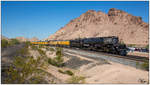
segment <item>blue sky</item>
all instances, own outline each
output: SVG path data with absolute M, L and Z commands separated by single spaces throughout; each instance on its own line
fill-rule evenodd
M 27 38 L 36 37 L 40 39 L 42 39 L 46 38 L 50 35 L 54 33 L 62 27 L 63 27 L 71 20 L 78 17 L 83 13 L 84 13 L 89 10 L 92 10 L 101 11 L 105 13 L 108 13 L 109 9 L 112 8 L 116 8 L 124 11 L 135 16 L 141 16 L 144 22 L 148 23 L 149 21 L 149 2 L 143 1 L 19 1 L 5 1 L 1 2 L 2 30 L 2 35 L 7 37 L 10 38 L 14 38 L 20 36 L 26 37 Z

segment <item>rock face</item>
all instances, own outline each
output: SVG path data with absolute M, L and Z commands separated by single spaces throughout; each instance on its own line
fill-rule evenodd
M 24 37 L 16 37 L 16 39 L 22 42 L 29 41 L 39 41 L 38 38 L 34 37 L 29 39 Z
M 28 39 L 23 37 L 16 37 L 16 39 L 22 42 L 28 41 Z
M 132 16 L 132 15 L 120 10 L 113 8 L 111 8 L 108 13 L 109 14 L 106 14 L 100 11 L 97 12 L 93 10 L 88 10 L 87 12 L 83 14 L 79 17 L 70 21 L 67 25 L 58 30 L 55 34 L 51 35 L 46 39 L 49 40 L 63 40 L 79 38 L 99 37 L 110 36 L 118 36 L 120 40 L 126 44 L 132 44 L 143 45 L 147 45 L 148 43 L 148 30 L 149 26 L 147 23 L 143 22 L 141 17 Z
M 39 39 L 35 37 L 34 37 L 29 40 L 30 41 L 39 41 Z

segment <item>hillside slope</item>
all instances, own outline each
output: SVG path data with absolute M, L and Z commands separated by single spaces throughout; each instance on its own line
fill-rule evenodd
M 55 33 L 47 38 L 47 40 L 62 40 L 80 38 L 96 37 L 111 36 L 118 36 L 120 40 L 126 44 L 132 44 L 143 45 L 147 45 L 148 43 L 148 30 L 149 26 L 147 23 L 143 22 L 141 17 L 137 17 L 127 13 L 121 10 L 115 9 L 116 8 L 111 8 L 108 13 L 109 14 L 106 14 L 100 11 L 97 12 L 93 10 L 88 10 L 87 12 L 83 14 L 79 17 L 70 21 L 69 23 L 60 29 Z

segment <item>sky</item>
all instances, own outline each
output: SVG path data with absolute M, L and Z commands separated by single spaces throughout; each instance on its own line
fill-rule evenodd
M 63 27 L 73 19 L 77 18 L 78 17 L 82 14 L 89 10 L 101 11 L 107 14 L 110 8 L 114 8 L 125 11 L 126 12 L 135 16 L 140 16 L 144 22 L 149 23 L 149 2 L 147 1 L 2 1 L 1 4 L 1 31 L 3 36 L 10 38 L 20 37 L 24 37 L 29 38 L 36 37 L 40 39 L 44 39 L 53 34 L 62 27 Z

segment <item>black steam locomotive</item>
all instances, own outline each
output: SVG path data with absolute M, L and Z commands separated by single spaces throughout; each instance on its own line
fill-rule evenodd
M 112 36 L 110 37 L 102 37 L 88 38 L 84 38 L 80 39 L 82 38 L 71 40 L 56 40 L 44 41 L 32 42 L 32 44 L 42 44 L 55 46 L 64 47 L 76 48 L 85 49 L 99 51 L 105 52 L 109 53 L 116 54 L 124 56 L 127 54 L 127 49 L 125 44 L 120 44 L 118 38 L 119 37 Z
M 103 37 L 89 38 L 80 39 L 70 40 L 70 47 L 75 47 L 83 49 L 87 49 L 92 50 L 100 51 L 109 53 L 116 54 L 124 56 L 126 56 L 127 52 L 126 53 L 127 49 L 125 44 L 120 44 L 118 38 L 118 37 L 113 36 L 111 37 Z

